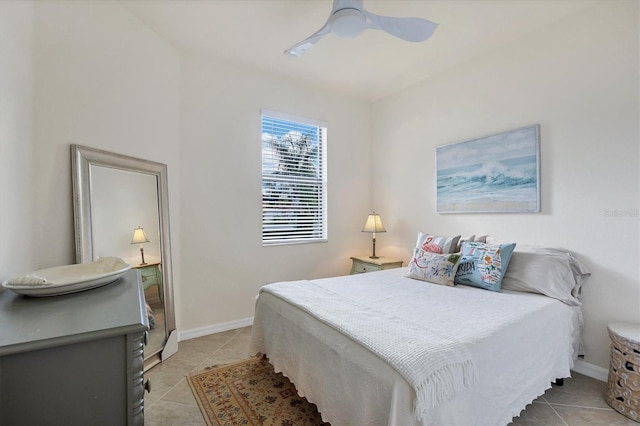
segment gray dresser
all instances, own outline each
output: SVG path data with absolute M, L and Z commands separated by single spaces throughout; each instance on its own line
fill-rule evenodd
M 131 270 L 117 281 L 102 287 L 73 294 L 39 298 L 21 296 L 7 290 L 0 293 L 0 425 L 142 425 L 144 421 L 143 405 L 144 387 L 143 379 L 144 345 L 148 326 L 143 291 L 136 271 Z

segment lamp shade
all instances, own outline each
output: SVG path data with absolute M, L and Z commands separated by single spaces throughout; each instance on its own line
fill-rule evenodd
M 379 214 L 375 214 L 375 212 L 368 215 L 367 219 L 363 227 L 362 232 L 375 233 L 379 233 L 386 232 L 386 229 L 385 229 Z
M 149 240 L 145 233 L 143 228 L 141 227 L 137 227 L 134 231 L 131 243 L 132 244 L 146 243 L 150 241 Z

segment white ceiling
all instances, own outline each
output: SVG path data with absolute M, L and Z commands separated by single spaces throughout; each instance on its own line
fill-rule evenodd
M 425 18 L 439 24 L 433 36 L 423 43 L 408 43 L 380 31 L 369 30 L 354 39 L 339 39 L 329 33 L 302 57 L 296 58 L 283 54 L 284 50 L 312 34 L 324 24 L 332 7 L 332 0 L 119 0 L 125 7 L 165 39 L 183 51 L 209 56 L 225 62 L 238 63 L 292 79 L 300 80 L 328 90 L 335 90 L 369 101 L 374 101 L 405 88 L 419 81 L 483 54 L 590 6 L 600 0 L 364 0 L 364 7 L 372 13 L 399 17 L 412 16 Z

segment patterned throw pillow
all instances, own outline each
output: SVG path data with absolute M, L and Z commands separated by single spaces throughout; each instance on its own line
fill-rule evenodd
M 451 237 L 436 236 L 428 234 L 422 232 L 418 232 L 416 247 L 425 251 L 438 254 L 444 254 L 456 252 L 458 241 L 462 235 Z
M 455 283 L 477 287 L 493 291 L 500 292 L 503 278 L 508 266 L 511 256 L 516 244 L 515 243 L 497 244 L 491 244 L 476 242 L 464 242 L 461 246 L 462 259 L 456 273 L 455 279 Z
M 409 271 L 407 277 L 442 285 L 450 286 L 454 286 L 454 279 L 461 256 L 458 254 L 436 254 L 425 251 L 419 248 L 415 248 L 413 257 L 409 263 Z

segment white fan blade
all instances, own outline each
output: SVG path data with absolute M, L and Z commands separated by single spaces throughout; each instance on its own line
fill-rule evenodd
M 308 50 L 316 44 L 322 37 L 330 32 L 329 19 L 321 29 L 316 32 L 306 39 L 294 45 L 285 51 L 284 53 L 294 57 L 298 57 L 304 54 Z
M 406 41 L 415 42 L 419 42 L 424 41 L 432 35 L 438 24 L 421 18 L 400 18 L 377 15 L 364 10 L 363 11 L 372 24 L 369 28 L 382 30 L 390 34 Z

